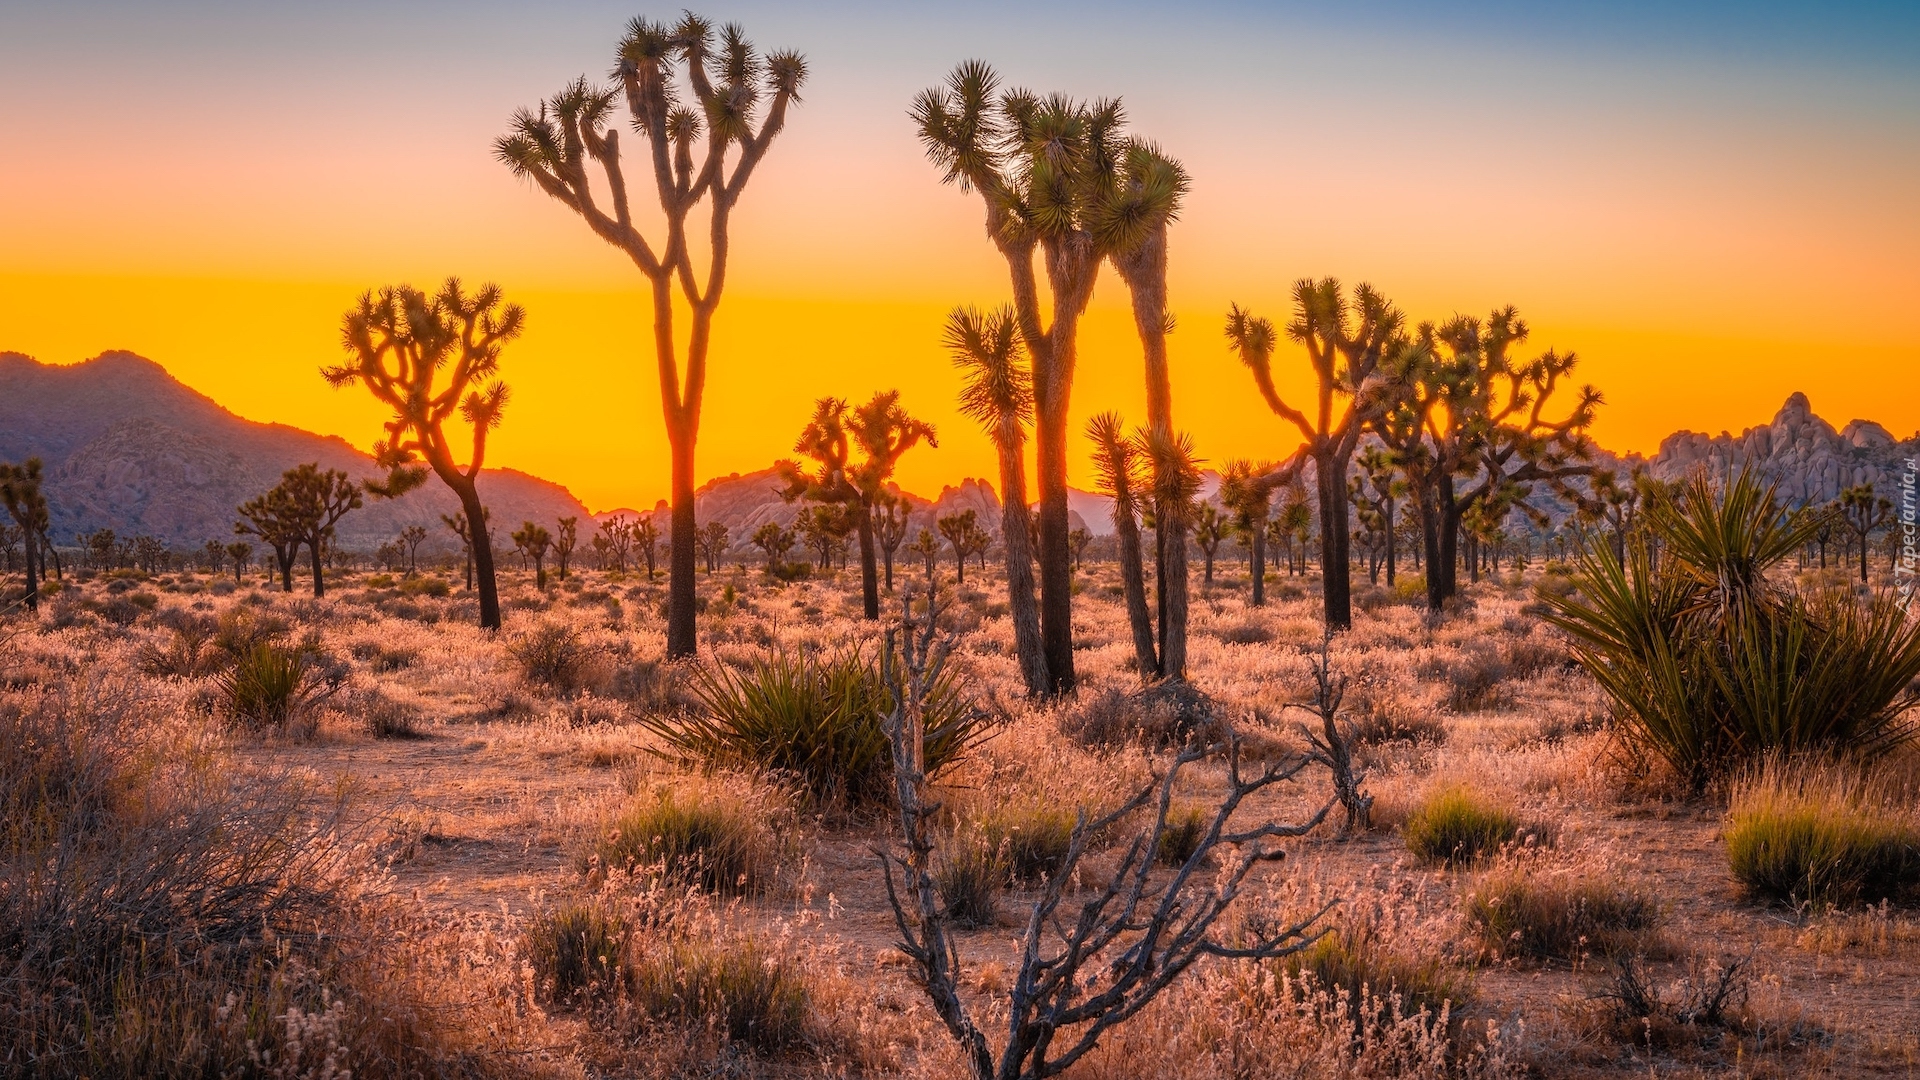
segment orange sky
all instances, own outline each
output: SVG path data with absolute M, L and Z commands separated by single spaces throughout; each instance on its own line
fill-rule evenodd
M 731 285 L 718 320 L 700 475 L 759 468 L 787 452 L 815 397 L 900 388 L 908 408 L 940 425 L 941 447 L 908 455 L 900 480 L 921 493 L 995 468 L 988 444 L 952 407 L 956 380 L 937 342 L 952 305 L 1001 303 L 1006 273 L 981 233 L 977 200 L 940 185 L 903 116 L 910 95 L 969 54 L 993 58 L 1011 80 L 1083 94 L 1123 94 L 1138 129 L 1188 164 L 1194 191 L 1172 241 L 1176 415 L 1211 461 L 1292 449 L 1219 335 L 1226 306 L 1236 301 L 1278 318 L 1291 280 L 1310 274 L 1372 281 L 1419 320 L 1513 302 L 1532 323 L 1534 346 L 1576 350 L 1608 400 L 1594 435 L 1612 449 L 1649 451 L 1680 426 L 1714 432 L 1762 423 L 1797 388 L 1835 425 L 1860 415 L 1905 435 L 1920 427 L 1920 349 L 1912 325 L 1920 290 L 1920 93 L 1911 67 L 1763 43 L 1733 54 L 1596 45 L 1546 26 L 1490 48 L 1467 30 L 1427 22 L 1351 25 L 1213 11 L 1167 41 L 1120 33 L 1088 59 L 1065 62 L 932 17 L 830 12 L 811 21 L 774 8 L 741 16 L 764 44 L 808 51 L 816 76 L 736 217 Z M 418 64 L 396 44 L 356 52 L 371 14 L 262 15 L 208 6 L 201 23 L 79 22 L 63 4 L 0 28 L 0 263 L 0 346 L 62 364 L 121 347 L 147 356 L 236 412 L 372 442 L 381 416 L 362 392 L 327 390 L 316 370 L 336 358 L 338 318 L 361 289 L 392 281 L 495 280 L 530 311 L 529 330 L 503 364 L 516 394 L 490 460 L 564 482 L 594 510 L 649 503 L 666 492 L 665 448 L 638 275 L 559 206 L 508 176 L 486 150 L 511 109 L 604 62 L 622 20 L 617 8 L 528 23 L 491 8 Z M 1117 281 L 1107 275 L 1085 327 L 1074 411 L 1142 413 L 1138 347 Z M 254 48 L 271 33 L 299 42 L 290 57 Z M 856 19 L 874 47 L 840 33 Z M 1471 63 L 1432 69 L 1464 48 Z

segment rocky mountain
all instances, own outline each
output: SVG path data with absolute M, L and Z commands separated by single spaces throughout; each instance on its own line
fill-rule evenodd
M 236 416 L 175 379 L 155 363 L 129 353 L 112 352 L 73 366 L 44 365 L 18 353 L 0 353 L 0 460 L 44 459 L 54 541 L 70 545 L 78 533 L 107 527 L 122 535 L 150 534 L 175 545 L 197 546 L 209 539 L 229 540 L 237 505 L 275 485 L 284 470 L 308 461 L 360 478 L 378 474 L 371 457 L 337 437 L 325 437 L 284 425 L 255 423 Z M 391 539 L 410 524 L 427 526 L 436 547 L 455 544 L 439 519 L 459 506 L 442 484 L 432 482 L 398 500 L 372 500 L 340 521 L 339 536 L 346 546 L 365 549 Z M 478 484 L 500 534 L 500 526 L 588 513 L 564 487 L 514 470 L 488 469 Z
M 1667 437 L 1648 464 L 1650 473 L 1661 480 L 1679 479 L 1698 467 L 1721 474 L 1747 465 L 1778 486 L 1779 496 L 1790 505 L 1827 503 L 1847 487 L 1870 482 L 1877 493 L 1893 496 L 1898 492 L 1903 461 L 1920 455 L 1920 434 L 1898 441 L 1880 423 L 1855 418 L 1838 431 L 1814 413 L 1805 393 L 1792 393 L 1769 424 L 1746 429 L 1738 437 L 1724 431 L 1717 437 L 1683 430 Z

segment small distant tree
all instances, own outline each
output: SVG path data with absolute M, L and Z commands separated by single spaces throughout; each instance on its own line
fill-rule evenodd
M 770 575 L 795 544 L 794 533 L 775 522 L 769 521 L 762 524 L 750 537 L 750 543 L 762 550 L 765 557 L 765 569 Z
M 20 548 L 25 533 L 17 527 L 0 523 L 0 552 L 4 552 L 5 564 L 5 572 L 10 573 L 14 571 L 14 559 Z
M 1203 579 L 1208 585 L 1212 583 L 1216 555 L 1219 547 L 1230 532 L 1230 521 L 1212 502 L 1201 502 L 1195 518 L 1192 535 L 1203 556 Z
M 417 548 L 426 540 L 428 533 L 424 526 L 415 524 L 404 527 L 398 539 L 406 554 L 406 573 L 409 577 L 417 575 Z
M 223 550 L 226 557 L 231 560 L 236 584 L 241 584 L 243 574 L 249 563 L 253 550 L 253 545 L 244 541 L 236 541 L 225 545 Z
M 24 600 L 29 609 L 37 611 L 40 579 L 42 573 L 39 555 L 41 537 L 45 534 L 48 509 L 42 490 L 43 466 L 40 457 L 31 457 L 19 465 L 0 463 L 0 498 L 19 529 L 23 540 L 26 577 Z
M 940 538 L 932 530 L 922 527 L 908 550 L 921 558 L 929 585 L 934 582 L 937 569 L 937 561 L 942 549 Z
M 1082 527 L 1073 529 L 1069 534 L 1069 548 L 1072 560 L 1073 569 L 1077 572 L 1081 569 L 1085 553 L 1092 540 L 1092 534 L 1089 529 Z
M 280 487 L 285 491 L 300 542 L 308 546 L 313 580 L 313 596 L 322 597 L 325 593 L 323 564 L 326 552 L 335 535 L 337 523 L 347 513 L 363 505 L 361 486 L 339 470 L 320 470 L 316 462 L 297 466 L 283 474 Z
M 467 522 L 486 520 L 476 484 L 483 465 L 488 435 L 501 421 L 509 390 L 496 376 L 503 347 L 521 334 L 526 317 L 519 305 L 503 304 L 500 288 L 488 284 L 469 296 L 454 277 L 433 297 L 403 284 L 365 293 L 343 320 L 343 341 L 351 359 L 322 373 L 335 388 L 360 383 L 395 413 L 386 424 L 387 437 L 375 445 L 375 460 L 389 472 L 385 482 L 367 485 L 369 493 L 394 498 L 426 482 L 429 469 L 458 496 Z M 498 630 L 501 620 L 490 538 L 484 526 L 469 538 L 479 590 L 479 621 L 483 629 Z M 472 431 L 466 465 L 457 464 L 447 429 L 456 411 Z
M 629 533 L 634 550 L 645 563 L 648 580 L 653 580 L 656 573 L 656 563 L 661 535 L 658 527 L 652 515 L 643 515 L 633 522 L 629 529 Z
M 464 510 L 456 515 L 441 515 L 441 521 L 450 531 L 454 532 L 462 545 L 465 567 L 465 587 L 469 590 L 473 590 L 475 569 L 474 547 Z M 490 509 L 482 508 L 482 520 L 491 545 Z
M 895 558 L 905 540 L 911 517 L 912 507 L 908 497 L 896 490 L 883 493 L 874 503 L 873 516 L 875 542 L 883 561 L 885 591 L 893 592 L 893 571 Z
M 1362 473 L 1354 479 L 1367 487 L 1365 502 L 1377 519 L 1376 527 L 1383 535 L 1386 582 L 1390 588 L 1396 584 L 1397 558 L 1398 505 L 1407 495 L 1407 483 L 1400 475 L 1393 454 L 1381 447 L 1370 447 L 1359 454 L 1358 462 Z
M 626 572 L 631 557 L 637 520 L 625 515 L 614 515 L 600 522 L 592 545 L 600 555 L 602 569 Z
M 1099 489 L 1112 500 L 1112 519 L 1116 533 L 1124 599 L 1135 648 L 1135 663 L 1142 681 L 1153 681 L 1160 676 L 1160 661 L 1145 590 L 1140 529 L 1140 518 L 1147 479 L 1138 446 L 1124 434 L 1122 420 L 1118 413 L 1108 412 L 1092 417 L 1087 428 L 1088 439 L 1092 442 Z
M 225 564 L 225 549 L 219 540 L 208 540 L 201 549 L 201 564 L 209 574 L 219 573 Z
M 730 535 L 728 527 L 721 521 L 709 521 L 698 533 L 699 544 L 709 575 L 717 571 L 720 562 L 730 545 Z
M 1220 495 L 1229 511 L 1231 526 L 1247 550 L 1251 585 L 1250 605 L 1257 607 L 1265 604 L 1266 557 L 1272 494 L 1278 488 L 1292 482 L 1297 477 L 1301 459 L 1297 457 L 1285 465 L 1263 461 L 1231 460 L 1223 468 Z
M 302 529 L 288 494 L 283 487 L 276 487 L 237 508 L 241 519 L 234 526 L 236 534 L 256 536 L 273 550 L 284 592 L 292 592 L 292 567 L 301 543 Z
M 569 572 L 570 562 L 578 541 L 578 519 L 576 515 L 559 518 L 553 542 L 553 553 L 559 580 L 565 581 Z
M 552 544 L 551 534 L 545 528 L 530 521 L 524 521 L 522 528 L 510 534 L 519 552 L 533 562 L 536 572 L 536 587 L 543 591 L 546 587 L 545 561 Z
M 1891 517 L 1892 505 L 1889 499 L 1875 495 L 1871 482 L 1846 488 L 1836 501 L 1842 523 L 1856 536 L 1859 555 L 1860 580 L 1864 583 L 1868 581 L 1868 558 L 1869 538 L 1886 524 Z
M 940 516 L 936 522 L 937 529 L 947 540 L 952 549 L 955 558 L 958 582 L 964 585 L 966 560 L 974 553 L 977 534 L 981 531 L 978 525 L 976 511 L 968 509 L 957 513 Z

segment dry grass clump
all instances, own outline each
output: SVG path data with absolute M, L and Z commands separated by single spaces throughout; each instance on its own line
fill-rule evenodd
M 552 1000 L 563 1003 L 583 999 L 598 999 L 618 989 L 631 928 L 624 914 L 592 899 L 584 901 L 564 904 L 536 916 L 524 931 L 523 952 L 541 989 Z
M 724 895 L 760 894 L 773 886 L 778 876 L 781 848 L 772 823 L 787 815 L 763 792 L 745 791 L 742 784 L 706 782 L 683 785 L 680 791 L 662 784 L 651 793 L 639 795 L 600 828 L 598 837 L 583 857 L 589 872 L 612 870 L 658 878 L 675 885 L 689 885 Z
M 1061 715 L 1060 732 L 1086 747 L 1111 747 L 1134 743 L 1154 748 L 1174 748 L 1219 738 L 1225 730 L 1214 700 L 1188 682 L 1160 682 L 1130 694 L 1113 687 L 1086 698 L 1080 706 Z
M 1198 849 L 1210 822 L 1210 817 L 1205 808 L 1198 805 L 1170 807 L 1165 831 L 1161 833 L 1155 856 L 1161 864 L 1173 867 L 1184 866 Z
M 396 698 L 376 687 L 355 693 L 352 710 L 365 722 L 369 734 L 378 739 L 416 739 L 425 737 L 425 718 L 419 707 L 409 702 Z
M 1512 674 L 1506 658 L 1497 647 L 1487 643 L 1470 642 L 1455 650 L 1436 650 L 1415 667 L 1422 679 L 1444 683 L 1446 690 L 1444 701 L 1449 710 L 1456 713 L 1476 712 L 1494 708 L 1507 700 L 1504 684 Z
M 1494 955 L 1538 960 L 1577 961 L 1588 955 L 1608 956 L 1647 952 L 1660 919 L 1659 903 L 1646 891 L 1599 874 L 1569 867 L 1545 865 L 1539 858 L 1509 858 L 1480 877 L 1464 899 L 1468 920 Z
M 984 928 L 997 924 L 998 902 L 1009 875 L 1009 866 L 1000 849 L 986 836 L 975 830 L 956 830 L 941 842 L 932 876 L 946 915 L 957 926 L 968 929 Z
M 219 677 L 217 685 L 221 709 L 234 725 L 255 732 L 267 731 L 297 735 L 310 734 L 317 724 L 316 709 L 344 686 L 345 672 L 331 665 L 316 662 L 312 649 L 265 640 L 257 643 L 236 658 L 230 668 Z
M 1401 829 L 1409 851 L 1425 860 L 1452 866 L 1464 866 L 1522 841 L 1545 843 L 1552 841 L 1548 830 L 1540 826 L 1525 826 L 1512 810 L 1490 799 L 1467 785 L 1452 785 L 1436 791 L 1410 813 Z
M 1395 694 L 1357 695 L 1353 738 L 1360 747 L 1377 748 L 1399 744 L 1436 747 L 1445 743 L 1448 735 L 1447 727 L 1439 718 L 1419 710 L 1414 704 Z
M 973 826 L 985 843 L 994 850 L 1013 882 L 1036 883 L 1052 876 L 1066 857 L 1077 816 L 1075 810 L 1036 801 L 1000 804 L 987 811 Z
M 548 622 L 540 625 L 508 644 L 508 652 L 518 666 L 520 675 L 526 684 L 552 693 L 569 694 L 592 688 L 604 682 L 605 658 L 601 650 L 570 626 Z
M 1886 901 L 1905 903 L 1920 900 L 1920 833 L 1910 799 L 1845 762 L 1773 758 L 1736 783 L 1731 795 L 1725 838 L 1730 869 L 1749 897 L 1757 901 L 1820 909 Z
M 1396 947 L 1379 921 L 1364 916 L 1346 922 L 1303 952 L 1287 959 L 1282 966 L 1293 990 L 1304 1000 L 1320 990 L 1348 1003 L 1348 1013 L 1358 1029 L 1417 1014 L 1443 1019 L 1473 997 L 1471 975 L 1438 956 Z

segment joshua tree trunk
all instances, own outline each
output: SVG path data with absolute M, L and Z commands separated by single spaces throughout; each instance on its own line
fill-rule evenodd
M 876 548 L 870 507 L 863 498 L 853 504 L 856 528 L 859 542 L 863 599 L 863 614 L 866 619 L 877 620 L 879 616 L 879 593 Z
M 1385 501 L 1386 548 L 1385 553 L 1386 583 L 1391 589 L 1395 584 L 1396 563 L 1395 502 L 1390 495 Z
M 30 610 L 37 612 L 39 596 L 39 574 L 37 544 L 35 530 L 29 525 L 22 530 L 24 543 L 24 566 L 26 577 L 24 601 Z
M 457 482 L 450 478 L 460 476 L 456 470 L 441 471 L 442 478 L 452 487 L 459 499 L 468 524 L 468 541 L 472 575 L 470 586 L 477 580 L 480 606 L 480 624 L 483 629 L 498 630 L 502 625 L 490 536 L 487 528 L 485 511 L 478 497 L 475 485 L 469 481 Z
M 1252 578 L 1251 606 L 1264 606 L 1265 600 L 1264 580 L 1266 569 L 1265 521 L 1261 521 L 1252 531 L 1249 550 L 1249 565 Z
M 1006 565 L 1009 612 L 1013 625 L 1017 657 L 1029 696 L 1045 695 L 1049 690 L 1048 668 L 1035 598 L 1029 511 L 1026 498 L 1019 416 L 1011 415 L 1002 418 L 996 442 L 1000 463 L 1003 510 L 1002 533 Z
M 310 564 L 313 577 L 313 594 L 316 599 L 324 596 L 325 592 L 323 572 L 323 559 L 322 544 L 309 542 L 307 546 L 310 554 Z
M 284 592 L 291 593 L 293 589 L 292 570 L 297 553 L 297 547 L 292 545 L 282 545 L 276 547 L 276 557 L 281 575 Z
M 1119 552 L 1124 596 L 1135 646 L 1137 667 L 1142 681 L 1150 681 L 1159 677 L 1160 665 L 1156 653 L 1154 633 L 1148 609 L 1142 565 L 1142 546 L 1137 524 L 1131 513 L 1116 514 L 1114 521 Z
M 1350 535 L 1347 490 L 1348 460 L 1338 446 L 1330 446 L 1327 453 L 1316 455 L 1316 474 L 1321 522 L 1323 586 L 1324 607 L 1326 623 L 1337 631 L 1351 627 L 1350 571 Z
M 1130 290 L 1131 304 L 1143 351 L 1149 430 L 1162 438 L 1172 442 L 1171 391 L 1167 349 L 1166 271 L 1167 261 L 1166 229 L 1163 223 L 1127 254 L 1114 260 L 1117 269 Z M 1188 598 L 1186 507 L 1161 506 L 1155 507 L 1156 603 L 1162 672 L 1168 676 L 1183 679 Z

